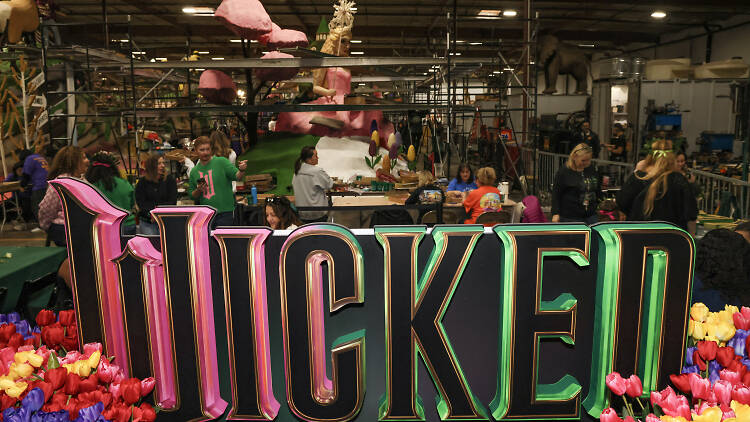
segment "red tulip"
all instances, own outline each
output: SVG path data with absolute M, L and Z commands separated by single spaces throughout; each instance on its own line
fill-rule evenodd
M 72 325 L 76 324 L 76 320 L 75 311 L 73 310 L 67 310 L 65 311 L 60 311 L 59 316 L 59 321 L 63 326 L 68 327 Z
M 693 362 L 697 365 L 698 365 L 700 370 L 702 371 L 706 371 L 707 369 L 707 365 L 705 361 L 701 358 L 699 353 L 696 349 L 693 354 Z
M 155 421 L 157 415 L 152 406 L 148 403 L 143 403 L 139 406 L 142 412 L 141 419 L 144 422 L 151 422 Z
M 45 372 L 44 376 L 44 380 L 52 386 L 53 390 L 57 390 L 64 386 L 66 382 L 67 372 L 66 368 L 61 367 L 51 369 Z
M 93 391 L 97 389 L 98 385 L 98 378 L 95 373 L 84 379 L 82 379 L 79 385 L 79 391 L 83 393 Z
M 19 399 L 8 396 L 4 393 L 0 391 L 0 405 L 2 409 L 6 409 L 15 405 L 18 400 Z
M 606 408 L 601 414 L 599 418 L 600 422 L 623 422 L 623 419 L 619 418 L 615 410 L 611 408 Z
M 734 385 L 732 392 L 732 399 L 737 401 L 743 404 L 750 404 L 750 390 L 747 386 L 741 385 Z
M 711 387 L 709 379 L 704 379 L 697 374 L 691 373 L 693 374 L 689 374 L 689 380 L 693 397 L 700 399 L 709 400 L 710 396 Z
M 16 328 L 14 324 L 9 324 L 5 323 L 7 324 L 0 325 L 0 341 L 7 343 L 10 338 L 12 334 L 16 333 Z
M 43 328 L 41 333 L 42 341 L 46 346 L 54 349 L 58 347 L 63 341 L 65 337 L 65 329 L 58 324 L 54 324 Z
M 713 387 L 713 391 L 716 397 L 716 401 L 719 403 L 729 405 L 732 399 L 732 385 L 730 382 L 723 380 L 719 380 L 714 383 Z
M 155 386 L 156 382 L 154 378 L 153 377 L 149 377 L 144 379 L 141 381 L 141 392 L 142 396 L 146 396 L 152 392 Z
M 68 401 L 63 407 L 64 410 L 68 411 L 70 420 L 74 420 L 74 419 L 78 418 L 78 414 L 79 410 L 78 405 L 79 405 L 78 401 L 75 397 L 71 397 Z
M 670 375 L 670 379 L 673 385 L 681 392 L 687 394 L 691 393 L 690 383 L 688 374 L 681 374 L 677 375 L 675 374 Z
M 56 321 L 56 317 L 54 312 L 50 310 L 45 309 L 40 311 L 37 315 L 35 319 L 36 322 L 39 327 L 43 327 L 51 324 Z
M 64 388 L 64 392 L 69 395 L 73 395 L 78 394 L 81 380 L 81 378 L 79 375 L 72 373 L 68 373 L 66 377 L 65 387 Z
M 691 419 L 691 410 L 686 397 L 684 396 L 675 396 L 670 397 L 661 407 L 665 414 L 669 416 L 676 417 L 682 416 L 686 419 Z
M 716 342 L 712 341 L 699 341 L 697 344 L 697 349 L 702 359 L 706 361 L 714 360 L 718 351 L 718 346 Z
M 749 386 L 750 386 L 750 371 L 743 374 L 742 379 L 742 384 Z
M 653 405 L 657 405 L 661 407 L 669 398 L 676 395 L 673 389 L 668 386 L 663 390 L 659 392 L 653 391 L 650 395 L 650 400 Z
M 637 375 L 633 374 L 627 380 L 626 394 L 631 397 L 635 398 L 636 397 L 640 397 L 643 393 L 643 388 L 642 383 L 640 379 Z
M 132 378 L 125 380 L 120 383 L 120 394 L 126 404 L 131 405 L 139 401 L 141 397 L 141 381 L 136 378 Z
M 40 380 L 37 380 L 30 384 L 30 385 L 26 391 L 30 391 L 35 388 L 39 388 L 44 393 L 45 401 L 46 403 L 53 396 L 54 390 L 52 384 L 48 382 Z
M 24 345 L 25 341 L 22 335 L 21 334 L 16 332 L 17 333 L 12 334 L 9 340 L 8 341 L 7 346 L 16 349 Z
M 720 347 L 717 352 L 716 357 L 717 362 L 723 367 L 728 367 L 734 359 L 735 353 L 733 347 Z
M 627 388 L 627 381 L 621 377 L 621 375 L 617 372 L 613 372 L 607 375 L 605 380 L 606 384 L 609 388 L 615 395 L 622 396 L 625 392 Z

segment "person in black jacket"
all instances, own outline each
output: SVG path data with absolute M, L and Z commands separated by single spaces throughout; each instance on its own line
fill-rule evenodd
M 686 178 L 675 170 L 676 155 L 672 150 L 672 142 L 667 140 L 659 140 L 654 143 L 652 152 L 654 164 L 644 179 L 648 185 L 634 199 L 628 219 L 634 221 L 664 221 L 669 222 L 687 231 L 692 235 L 695 234 L 698 211 L 696 199 Z
M 587 145 L 592 148 L 593 158 L 599 158 L 601 146 L 600 140 L 597 134 L 591 130 L 590 126 L 590 122 L 584 121 L 581 125 L 580 131 L 576 135 L 575 140 L 579 143 L 583 143 Z
M 161 205 L 176 205 L 177 190 L 176 182 L 173 176 L 166 174 L 166 166 L 164 158 L 155 154 L 151 154 L 146 160 L 144 164 L 145 170 L 145 176 L 141 178 L 135 188 L 135 198 L 138 209 L 139 223 L 138 234 L 152 235 L 159 234 L 158 227 L 151 217 L 150 211 Z
M 406 199 L 405 204 L 410 205 L 425 204 L 444 203 L 446 199 L 445 194 L 441 188 L 434 184 L 435 178 L 429 171 L 422 171 L 418 173 L 419 179 L 418 188 Z M 421 224 L 423 216 L 429 211 L 420 208 L 417 220 L 417 224 Z
M 570 154 L 565 167 L 559 169 L 555 177 L 552 193 L 552 222 L 584 222 L 588 224 L 594 224 L 598 220 L 596 212 L 599 200 L 602 196 L 600 177 L 596 170 L 591 166 L 592 160 L 592 148 L 584 142 L 576 146 Z

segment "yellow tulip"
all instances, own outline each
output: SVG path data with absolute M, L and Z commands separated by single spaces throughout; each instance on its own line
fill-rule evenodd
M 736 312 L 731 312 L 733 311 L 727 309 L 719 312 L 719 317 L 722 322 L 727 323 L 732 325 L 734 324 L 733 319 L 733 314 Z
M 41 367 L 44 362 L 44 357 L 31 352 L 28 356 L 28 363 L 34 367 L 37 368 Z
M 97 351 L 93 352 L 87 361 L 87 362 L 90 368 L 96 368 L 98 365 L 100 361 L 101 356 L 101 352 Z
M 723 414 L 721 410 L 717 407 L 707 407 L 701 415 L 693 414 L 692 421 L 699 422 L 721 422 Z
M 34 372 L 34 368 L 30 365 L 26 363 L 19 364 L 14 362 L 11 365 L 9 369 L 9 376 L 16 379 L 20 378 L 24 378 L 30 376 Z
M 738 422 L 750 422 L 750 406 L 740 403 L 732 399 L 731 406 L 732 410 L 735 412 L 736 418 Z
M 3 376 L 0 380 L 0 389 L 4 390 L 8 388 L 13 387 L 15 384 L 14 380 L 7 376 Z
M 376 130 L 372 132 L 371 136 L 371 140 L 374 141 L 379 147 L 380 141 L 379 135 L 377 130 Z
M 388 138 L 387 142 L 387 146 L 390 151 L 391 146 L 396 142 L 396 138 L 394 133 L 391 133 Z
M 78 361 L 73 364 L 75 374 L 76 373 L 82 377 L 86 377 L 90 375 L 92 369 L 89 365 L 87 360 L 80 360 L 82 361 Z
M 706 330 L 703 323 L 691 319 L 689 322 L 688 333 L 690 335 L 696 340 L 702 340 L 706 335 Z
M 664 415 L 660 417 L 660 420 L 664 422 L 688 422 L 685 418 L 681 416 L 675 417 Z
M 13 386 L 8 388 L 4 390 L 6 394 L 10 397 L 14 398 L 18 398 L 26 389 L 28 386 L 28 384 L 24 382 L 18 382 L 20 383 L 15 383 Z
M 725 310 L 730 312 L 731 316 L 732 315 L 735 313 L 741 312 L 737 306 L 727 304 L 726 306 L 725 304 Z
M 700 302 L 693 304 L 690 310 L 690 315 L 693 320 L 700 322 L 704 322 L 708 316 L 710 311 L 706 305 Z
M 735 336 L 736 330 L 733 324 L 728 323 L 724 323 L 717 326 L 716 336 L 720 341 L 725 342 L 729 341 Z
M 737 418 L 727 418 L 722 421 L 723 422 L 739 422 Z
M 407 156 L 408 161 L 414 161 L 416 158 L 416 154 L 414 145 L 410 145 L 408 149 Z

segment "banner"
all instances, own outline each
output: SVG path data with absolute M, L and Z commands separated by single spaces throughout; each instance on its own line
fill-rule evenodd
M 609 405 L 604 376 L 613 370 L 642 377 L 645 392 L 668 385 L 669 373 L 679 373 L 684 355 L 695 247 L 689 234 L 666 223 L 548 224 L 499 225 L 491 229 L 476 225 L 379 227 L 358 231 L 327 223 L 304 226 L 291 232 L 275 232 L 263 227 L 208 228 L 215 211 L 209 207 L 160 207 L 152 212 L 161 236 L 121 237 L 119 228 L 127 213 L 110 204 L 90 184 L 66 177 L 51 182 L 63 199 L 81 344 L 99 340 L 131 376 L 157 378 L 156 402 L 164 408 L 158 420 L 386 421 L 391 420 L 593 420 Z

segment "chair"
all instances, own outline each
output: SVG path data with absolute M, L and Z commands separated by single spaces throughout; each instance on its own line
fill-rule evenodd
M 476 222 L 478 224 L 500 224 L 509 223 L 511 220 L 511 215 L 506 211 L 500 211 L 496 212 L 486 212 L 477 217 Z
M 437 211 L 433 210 L 424 214 L 421 219 L 421 224 L 431 225 L 438 224 L 438 216 Z M 458 218 L 455 213 L 443 210 L 443 224 L 457 224 Z

